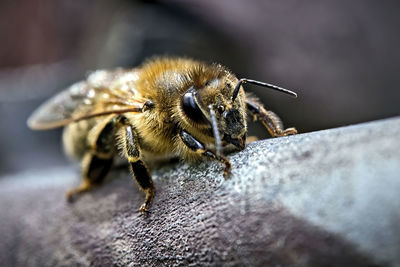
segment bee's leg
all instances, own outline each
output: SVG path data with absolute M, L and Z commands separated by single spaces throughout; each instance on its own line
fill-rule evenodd
M 85 155 L 82 161 L 82 172 L 83 180 L 80 185 L 76 188 L 70 190 L 66 193 L 66 197 L 68 201 L 72 201 L 74 197 L 82 193 L 89 191 L 94 187 L 101 184 L 111 168 L 113 160 L 113 158 L 107 158 L 103 159 L 95 155 L 88 151 Z
M 125 123 L 124 131 L 120 136 L 122 140 L 123 152 L 128 160 L 130 164 L 131 170 L 134 175 L 136 182 L 139 187 L 145 194 L 145 200 L 139 209 L 141 213 L 146 213 L 149 209 L 151 205 L 153 199 L 155 195 L 155 187 L 149 171 L 147 166 L 141 159 L 141 154 L 137 136 L 135 130 L 132 126 Z
M 78 187 L 67 192 L 66 196 L 68 200 L 72 200 L 74 196 L 90 190 L 94 187 L 101 184 L 106 176 L 109 172 L 112 166 L 114 153 L 114 148 L 113 144 L 117 123 L 118 122 L 115 116 L 113 116 L 108 119 L 104 120 L 104 122 L 99 124 L 90 131 L 88 135 L 88 142 L 91 148 L 84 156 L 81 163 L 82 167 L 82 173 L 83 181 Z
M 221 155 L 217 156 L 215 153 L 210 150 L 207 149 L 204 144 L 199 141 L 194 137 L 187 132 L 181 129 L 179 135 L 183 143 L 191 150 L 202 155 L 203 156 L 211 158 L 216 160 L 219 161 L 225 165 L 224 174 L 225 178 L 226 177 L 230 174 L 231 170 L 231 164 L 227 158 Z
M 255 99 L 246 99 L 246 103 L 247 109 L 253 116 L 254 121 L 260 120 L 262 124 L 266 127 L 271 136 L 276 137 L 297 134 L 297 130 L 294 128 L 290 128 L 284 129 L 283 124 L 281 120 L 274 112 L 265 110 L 262 104 Z

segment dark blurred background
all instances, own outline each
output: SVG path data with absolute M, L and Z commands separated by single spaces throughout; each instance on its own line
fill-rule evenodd
M 2 0 L 0 4 L 0 107 L 0 173 L 6 173 L 65 165 L 68 161 L 64 158 L 60 144 L 60 130 L 41 132 L 30 131 L 26 126 L 26 118 L 41 102 L 76 81 L 84 78 L 88 71 L 102 68 L 131 67 L 141 63 L 146 57 L 163 54 L 185 56 L 224 64 L 240 77 L 252 78 L 277 84 L 297 91 L 300 97 L 296 99 L 247 84 L 246 90 L 251 91 L 260 97 L 267 107 L 280 115 L 286 126 L 296 126 L 301 133 L 379 119 L 399 115 L 400 52 L 399 15 L 400 2 L 363 0 L 345 1 L 284 1 L 264 0 L 244 1 L 218 0 L 131 1 L 79 0 L 60 1 L 52 0 Z M 252 125 L 251 131 L 263 139 L 269 135 L 258 125 Z

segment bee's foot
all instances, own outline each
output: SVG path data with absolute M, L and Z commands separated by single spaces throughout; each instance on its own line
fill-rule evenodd
M 92 189 L 94 186 L 93 184 L 86 180 L 85 180 L 83 181 L 82 181 L 81 185 L 76 188 L 67 191 L 66 196 L 67 201 L 71 203 L 72 202 L 74 202 L 77 197 L 83 193 L 88 191 Z
M 141 214 L 141 215 L 146 216 L 149 214 L 149 208 L 147 204 L 145 203 L 143 203 L 140 208 L 139 210 Z
M 231 173 L 232 172 L 228 171 L 225 170 L 223 174 L 223 175 L 225 179 L 229 179 L 231 174 Z
M 297 130 L 294 128 L 288 128 L 284 130 L 283 133 L 284 136 L 293 135 L 297 134 Z
M 230 162 L 228 166 L 227 164 L 224 170 L 223 175 L 225 179 L 229 179 L 231 175 L 231 165 Z
M 68 203 L 72 203 L 76 200 L 77 192 L 76 194 L 75 190 L 69 190 L 66 194 L 65 196 Z

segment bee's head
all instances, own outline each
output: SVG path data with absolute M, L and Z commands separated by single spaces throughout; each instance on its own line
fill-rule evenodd
M 269 88 L 297 97 L 297 94 L 289 90 L 270 84 L 258 81 L 247 79 L 237 79 L 233 74 L 217 65 L 215 69 L 211 68 L 208 69 L 209 73 L 201 71 L 196 72 L 193 76 L 194 85 L 190 86 L 187 91 L 183 94 L 181 105 L 184 113 L 193 123 L 201 127 L 207 128 L 211 128 L 215 139 L 216 149 L 216 153 L 219 154 L 221 147 L 221 140 L 233 145 L 240 149 L 244 149 L 247 130 L 245 94 L 242 84 L 249 83 Z
M 233 98 L 235 87 L 239 81 L 235 78 L 231 79 L 224 77 L 211 79 L 204 82 L 203 86 L 191 87 L 185 92 L 182 98 L 182 108 L 185 115 L 191 119 L 195 123 L 212 129 L 213 134 L 216 140 L 217 151 L 221 145 L 221 140 L 229 144 L 232 144 L 238 148 L 243 149 L 245 145 L 247 127 L 246 120 L 245 95 L 243 90 L 238 91 L 237 97 Z

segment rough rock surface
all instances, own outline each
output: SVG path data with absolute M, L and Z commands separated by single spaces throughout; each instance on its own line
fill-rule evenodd
M 205 162 L 195 166 L 180 163 L 168 165 L 153 171 L 158 192 L 148 217 L 139 214 L 138 208 L 143 200 L 143 194 L 137 189 L 128 172 L 122 168 L 113 171 L 109 180 L 105 185 L 69 204 L 64 199 L 65 191 L 78 183 L 78 169 L 72 166 L 64 168 L 22 173 L 0 178 L 0 261 L 2 266 L 132 266 L 155 265 L 196 266 L 200 265 L 217 266 L 400 266 L 400 118 L 394 118 L 365 124 L 255 142 L 248 145 L 244 151 L 229 156 L 233 166 L 232 176 L 226 181 L 222 175 L 223 166 L 215 162 Z

